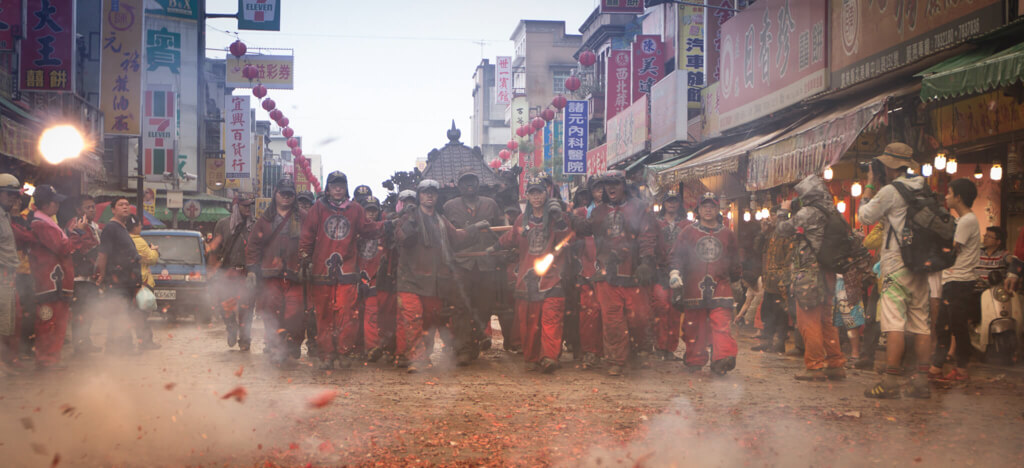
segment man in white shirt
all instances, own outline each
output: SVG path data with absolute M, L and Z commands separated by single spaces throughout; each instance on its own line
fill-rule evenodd
M 902 373 L 901 364 L 905 349 L 905 333 L 914 335 L 914 346 L 918 360 L 918 375 L 910 381 L 912 389 L 907 393 L 914 398 L 930 398 L 930 389 L 925 375 L 929 369 L 928 357 L 931 350 L 928 275 L 911 272 L 904 264 L 897 234 L 902 232 L 906 222 L 907 203 L 892 184 L 902 184 L 911 190 L 920 190 L 926 185 L 923 177 L 908 175 L 907 170 L 919 171 L 919 164 L 912 159 L 913 151 L 907 144 L 897 142 L 888 144 L 882 154 L 873 160 L 863 195 L 862 204 L 858 211 L 860 222 L 866 226 L 885 220 L 888 225 L 880 256 L 882 285 L 877 310 L 882 332 L 886 334 L 886 353 L 887 365 L 882 381 L 865 390 L 865 396 L 871 398 L 897 398 L 901 397 L 899 377 Z
M 980 262 L 981 243 L 979 223 L 971 208 L 977 195 L 977 188 L 971 179 L 956 179 L 949 184 L 946 200 L 947 206 L 959 216 L 954 237 L 954 248 L 957 254 L 954 265 L 942 272 L 942 300 L 937 319 L 934 325 L 936 340 L 932 366 L 929 370 L 929 377 L 948 382 L 963 382 L 968 379 L 967 368 L 971 353 L 970 338 L 968 330 L 968 319 L 973 311 L 979 307 L 979 298 L 975 292 L 978 275 L 976 270 Z M 955 368 L 945 375 L 942 374 L 942 368 L 950 348 L 951 337 L 956 337 Z

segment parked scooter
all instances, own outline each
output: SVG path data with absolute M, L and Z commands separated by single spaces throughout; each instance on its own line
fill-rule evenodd
M 1024 308 L 1021 296 L 1012 294 L 1003 287 L 1004 274 L 998 270 L 989 274 L 989 287 L 981 295 L 981 320 L 971 331 L 971 341 L 973 346 L 984 354 L 985 362 L 1003 365 L 1008 365 L 1014 362 L 1020 348 L 1020 339 L 1024 322 Z

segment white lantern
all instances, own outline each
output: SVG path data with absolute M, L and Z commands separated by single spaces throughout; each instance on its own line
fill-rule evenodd
M 732 211 L 728 211 L 727 213 L 727 217 L 730 221 L 733 220 L 733 215 Z
M 838 201 L 836 205 L 837 210 L 841 213 L 845 213 L 847 208 L 846 205 L 845 201 Z
M 860 183 L 858 182 L 854 182 L 851 186 L 850 191 L 852 196 L 855 197 L 860 197 L 862 193 L 862 187 Z
M 694 215 L 693 211 L 688 211 L 686 215 L 687 220 L 692 221 L 694 220 Z
M 751 218 L 751 214 L 750 211 L 745 211 L 743 215 L 743 218 L 744 222 L 750 222 Z
M 1002 169 L 1001 165 L 997 163 L 992 166 L 990 170 L 990 177 L 993 181 L 997 181 L 1001 180 L 1002 176 Z
M 947 164 L 947 157 L 945 151 L 941 151 L 936 154 L 934 161 L 934 168 L 941 171 L 945 169 Z
M 933 171 L 933 166 L 930 164 L 925 163 L 927 164 L 922 165 L 921 168 L 921 175 L 925 177 L 929 177 L 932 175 Z
M 956 159 L 948 159 L 946 163 L 946 172 L 952 175 L 957 173 L 958 169 L 958 164 Z
M 831 181 L 832 180 L 834 175 L 833 170 L 830 166 L 824 170 L 823 175 L 823 179 L 827 181 Z

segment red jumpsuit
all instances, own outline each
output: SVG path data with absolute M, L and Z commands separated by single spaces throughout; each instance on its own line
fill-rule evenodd
M 569 234 L 568 225 L 563 215 L 545 220 L 548 215 L 538 218 L 524 213 L 514 222 L 512 230 L 505 233 L 498 241 L 503 248 L 517 248 L 519 253 L 515 287 L 516 313 L 520 328 L 520 337 L 525 360 L 529 363 L 539 363 L 544 357 L 558 362 L 562 343 L 563 322 L 565 310 L 565 298 L 561 283 L 566 258 L 564 253 L 556 256 L 548 269 L 542 273 L 535 270 L 535 262 L 553 251 L 555 245 Z
M 356 308 L 359 275 L 357 245 L 357 238 L 377 239 L 384 234 L 387 222 L 371 222 L 366 219 L 363 208 L 349 199 L 337 204 L 321 199 L 314 204 L 304 220 L 299 245 L 300 257 L 309 257 L 311 262 L 312 301 L 317 315 L 317 339 L 318 349 L 323 359 L 351 353 L 356 349 L 359 325 Z
M 708 362 L 707 346 L 712 345 L 712 362 L 737 356 L 737 341 L 731 336 L 730 325 L 734 304 L 734 300 L 730 283 L 739 279 L 741 270 L 736 238 L 732 231 L 720 224 L 714 228 L 708 228 L 696 223 L 685 227 L 679 234 L 672 252 L 671 266 L 673 270 L 679 270 L 684 283 L 683 292 L 685 315 L 682 328 L 687 344 L 684 359 L 687 366 L 701 367 Z
M 286 216 L 280 216 L 271 205 L 257 221 L 251 230 L 246 247 L 247 272 L 255 272 L 262 282 L 257 301 L 257 307 L 264 320 L 265 338 L 272 357 L 279 361 L 290 355 L 297 359 L 301 353 L 300 348 L 304 335 L 303 287 L 299 274 L 300 266 L 298 248 L 305 213 L 295 206 Z
M 59 361 L 69 319 L 69 306 L 73 295 L 74 283 L 73 261 L 71 255 L 75 248 L 72 241 L 56 223 L 37 210 L 31 222 L 31 231 L 35 239 L 30 251 L 29 260 L 35 287 L 37 303 L 37 312 L 35 320 L 35 332 L 36 336 L 34 344 L 37 365 L 42 367 L 56 365 Z
M 658 265 L 658 282 L 652 286 L 652 310 L 654 317 L 655 349 L 661 351 L 675 352 L 678 348 L 680 327 L 681 312 L 671 304 L 671 290 L 668 284 L 670 268 L 670 253 L 680 232 L 691 223 L 684 218 L 671 222 L 664 217 L 659 217 L 657 221 L 658 225 L 657 259 Z
M 639 286 L 633 276 L 635 267 L 643 261 L 654 264 L 656 237 L 654 224 L 647 212 L 645 203 L 638 199 L 629 198 L 617 204 L 608 203 L 595 207 L 589 218 L 573 215 L 573 228 L 582 236 L 594 235 L 598 270 L 594 278 L 594 286 L 602 311 L 602 322 L 604 359 L 613 365 L 623 365 L 629 355 L 631 342 L 636 349 L 643 351 L 650 349 L 650 300 L 647 288 Z
M 379 292 L 377 288 L 377 276 L 385 255 L 385 250 L 380 239 L 359 239 L 358 246 L 361 275 L 360 282 L 362 305 L 363 322 L 365 349 L 382 348 L 384 344 L 382 338 L 382 328 L 381 323 L 385 321 L 381 316 L 380 299 L 387 299 L 386 293 Z
M 580 296 L 580 313 L 579 322 L 580 344 L 582 351 L 600 357 L 602 353 L 602 344 L 601 310 L 593 282 L 598 270 L 596 254 L 596 246 L 593 236 L 588 236 L 575 242 L 576 257 L 580 263 L 580 276 L 578 280 L 578 292 Z M 576 216 L 586 216 L 587 208 L 579 208 L 573 211 Z

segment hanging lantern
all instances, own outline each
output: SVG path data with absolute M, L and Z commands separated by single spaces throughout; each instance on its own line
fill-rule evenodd
M 499 158 L 503 161 L 506 161 L 510 158 L 511 154 L 507 149 L 505 150 L 501 150 L 498 154 Z
M 828 167 L 824 170 L 823 175 L 823 179 L 826 181 L 830 181 L 832 180 L 834 175 L 832 167 Z
M 743 217 L 743 221 L 746 222 L 750 222 L 751 220 L 751 214 L 749 210 L 748 211 L 744 211 Z
M 230 44 L 229 49 L 230 53 L 238 59 L 246 54 L 247 48 L 245 44 L 239 40 L 237 40 Z
M 282 129 L 282 135 L 286 138 L 292 138 L 294 134 L 294 130 L 290 127 L 286 127 Z
M 275 121 L 278 123 L 278 126 L 283 128 L 288 126 L 290 122 L 290 120 L 286 117 L 283 116 Z
M 593 52 L 588 50 L 580 53 L 578 61 L 582 66 L 587 67 L 593 66 L 596 62 L 596 54 Z
M 563 95 L 559 94 L 552 99 L 551 105 L 560 111 L 567 105 L 567 98 Z
M 253 95 L 259 99 L 261 99 L 267 95 L 267 89 L 263 84 L 258 84 L 253 87 L 252 91 Z
M 693 211 L 688 211 L 686 215 L 687 220 L 692 221 L 694 220 L 694 215 Z
M 524 126 L 524 130 L 527 135 L 532 135 L 537 132 L 536 131 L 536 130 L 532 124 L 529 124 Z
M 269 116 L 272 120 L 276 121 L 280 120 L 283 116 L 283 112 L 278 109 L 274 109 L 270 111 Z
M 839 213 L 845 213 L 847 207 L 845 201 L 840 201 L 836 203 L 836 208 Z
M 947 153 L 944 151 L 939 151 L 936 155 L 933 162 L 934 164 L 934 168 L 941 171 L 946 169 L 947 161 Z
M 946 172 L 952 175 L 957 173 L 958 169 L 958 164 L 955 158 L 949 158 L 946 163 Z
M 1002 168 L 1000 164 L 996 163 L 991 167 L 990 172 L 990 176 L 991 180 L 996 181 L 1001 180 L 1002 176 Z
M 543 118 L 539 117 L 535 117 L 531 122 L 531 124 L 534 130 L 541 130 L 546 124 L 545 120 Z
M 862 193 L 862 187 L 860 183 L 858 182 L 854 182 L 851 186 L 850 190 L 851 196 L 856 197 L 860 197 Z
M 573 76 L 568 77 L 565 81 L 564 85 L 567 90 L 574 92 L 580 88 L 581 82 L 579 78 L 573 75 Z
M 290 148 L 295 148 L 299 146 L 299 140 L 295 138 L 288 138 L 286 142 L 286 145 Z
M 518 148 L 518 144 L 517 142 L 513 140 L 514 141 L 509 141 L 506 146 L 506 148 L 510 151 L 514 151 Z
M 930 177 L 933 173 L 933 166 L 930 164 L 926 163 L 921 166 L 921 175 L 925 177 Z
M 275 110 L 276 106 L 276 104 L 274 100 L 268 98 L 262 102 L 262 105 L 263 109 L 269 112 Z
M 301 147 L 296 147 L 291 149 L 291 154 L 292 152 L 293 156 L 301 156 L 302 154 L 302 152 Z
M 542 111 L 541 116 L 544 120 L 548 122 L 552 121 L 555 117 L 555 111 L 551 109 L 544 109 L 546 110 Z
M 975 179 L 979 180 L 983 178 L 983 173 L 980 167 L 980 164 L 976 164 L 976 167 L 973 176 Z
M 242 68 L 242 76 L 249 80 L 253 80 L 259 78 L 259 71 L 254 65 L 248 64 Z

